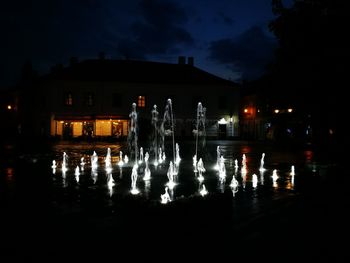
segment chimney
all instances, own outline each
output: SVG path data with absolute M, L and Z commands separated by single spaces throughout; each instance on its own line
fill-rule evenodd
M 186 57 L 184 56 L 179 56 L 178 59 L 178 64 L 182 64 L 180 65 L 185 64 L 186 64 Z
M 187 60 L 187 64 L 191 66 L 194 66 L 194 57 L 190 56 L 192 57 L 188 57 Z

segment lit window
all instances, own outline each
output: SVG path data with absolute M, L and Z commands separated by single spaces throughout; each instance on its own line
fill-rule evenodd
M 145 96 L 138 96 L 138 107 L 143 108 L 145 107 Z
M 73 97 L 71 93 L 67 93 L 65 96 L 65 105 L 70 106 L 74 105 L 73 104 Z

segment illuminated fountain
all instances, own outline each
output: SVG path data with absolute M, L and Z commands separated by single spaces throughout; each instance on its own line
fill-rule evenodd
M 148 159 L 149 161 L 149 156 L 148 152 L 146 152 L 145 157 L 145 173 L 143 179 L 143 180 L 148 181 L 151 179 L 151 172 L 149 168 L 149 164 Z
M 57 167 L 56 162 L 54 159 L 52 162 L 52 166 L 51 167 L 52 169 L 56 169 Z
M 217 154 L 217 158 L 216 165 L 214 167 L 215 170 L 219 170 L 220 166 L 220 161 L 221 155 L 220 146 L 217 146 L 217 151 L 216 149 Z
M 275 168 L 273 171 L 272 177 L 273 183 L 273 187 L 277 188 L 275 187 L 279 186 L 277 184 L 277 179 L 279 178 L 277 174 L 277 170 Z
M 139 164 L 142 164 L 144 160 L 143 147 L 140 147 L 140 153 L 139 160 Z
M 112 169 L 111 156 L 111 150 L 109 147 L 107 150 L 107 154 L 105 160 L 105 170 L 108 172 L 106 173 L 111 173 Z
M 172 136 L 172 144 L 173 164 L 175 164 L 176 166 L 175 159 L 176 154 L 175 151 L 175 141 L 174 137 L 175 135 L 174 124 L 174 120 L 172 103 L 171 99 L 168 99 L 165 108 L 165 110 L 162 123 L 161 124 L 160 131 L 162 143 L 162 149 L 164 152 L 164 148 L 165 136 Z M 164 162 L 164 157 L 163 160 Z
M 81 159 L 80 166 L 82 171 L 84 171 L 84 167 L 86 163 L 84 161 L 84 157 L 81 157 Z
M 195 146 L 195 155 L 197 160 L 198 154 L 199 138 L 201 138 L 201 148 L 202 150 L 205 146 L 205 138 L 206 134 L 205 129 L 205 122 L 206 108 L 202 106 L 202 104 L 200 101 L 197 106 L 196 123 L 196 127 L 193 131 L 194 134 L 196 139 Z
M 256 174 L 253 174 L 252 177 L 252 184 L 253 188 L 256 188 L 258 183 L 258 178 Z
M 203 173 L 207 170 L 204 167 L 204 165 L 202 159 L 203 158 L 200 158 L 197 164 L 197 167 L 198 175 L 197 179 L 201 182 L 204 180 Z
M 139 191 L 136 186 L 138 175 L 137 169 L 138 167 L 136 163 L 135 163 L 132 169 L 131 180 L 131 190 L 130 192 L 134 195 L 139 194 Z
M 176 143 L 176 152 L 175 163 L 178 167 L 179 165 L 181 160 L 180 153 L 178 152 L 180 152 L 178 143 Z
M 219 177 L 222 182 L 224 182 L 226 178 L 226 168 L 224 163 L 224 159 L 222 155 L 220 158 L 219 169 Z
M 295 168 L 293 164 L 291 167 L 291 173 L 290 171 L 291 179 L 291 186 L 294 187 L 294 182 L 295 178 L 294 180 L 295 174 Z
M 157 110 L 157 105 L 155 105 L 154 104 L 153 109 L 151 112 L 152 118 L 151 117 L 151 122 L 153 129 L 153 137 L 152 144 L 154 151 L 154 165 L 157 166 L 158 164 L 158 137 L 159 139 L 158 133 L 159 135 L 158 120 L 159 113 Z
M 54 159 L 52 162 L 52 167 L 51 165 L 52 171 L 52 173 L 55 174 L 56 172 L 57 164 L 56 166 L 56 162 Z
M 293 164 L 291 167 L 291 170 L 290 175 L 294 176 L 295 174 L 295 168 Z
M 262 156 L 260 162 L 260 166 L 259 171 L 261 172 L 265 171 L 264 165 L 264 161 L 265 153 L 262 153 Z
M 137 163 L 138 149 L 138 115 L 136 111 L 136 103 L 132 103 L 132 110 L 130 114 L 129 115 L 130 119 L 130 123 L 129 128 L 128 135 L 127 139 L 129 152 L 130 154 L 134 153 L 135 160 L 135 164 Z
M 161 203 L 164 204 L 165 204 L 172 201 L 168 191 L 169 188 L 167 187 L 165 187 L 165 193 L 161 195 Z
M 199 192 L 201 196 L 204 196 L 208 194 L 208 192 L 204 184 L 202 184 L 200 188 L 200 191 Z
M 65 173 L 68 169 L 67 164 L 68 166 L 68 156 L 65 151 L 64 153 L 63 151 L 63 155 L 62 166 L 61 168 L 63 173 Z
M 239 166 L 238 165 L 238 161 L 236 158 L 234 162 L 236 164 L 234 166 L 235 170 L 238 170 Z
M 122 167 L 124 164 L 123 157 L 123 153 L 121 150 L 119 153 L 119 159 L 118 166 Z
M 95 151 L 94 151 L 92 156 L 91 157 L 91 168 L 93 169 L 97 169 L 98 167 L 98 157 Z
M 168 185 L 169 189 L 173 189 L 175 187 L 176 183 L 176 174 L 174 170 L 174 165 L 172 161 L 170 161 L 168 170 L 167 174 L 168 180 L 167 187 Z
M 75 171 L 75 178 L 78 183 L 79 183 L 79 179 L 80 173 L 79 166 L 76 166 Z
M 234 196 L 236 192 L 237 194 L 238 190 L 239 182 L 237 180 L 234 175 L 233 175 L 232 179 L 230 183 L 230 187 L 233 194 Z
M 114 195 L 113 194 L 113 188 L 115 184 L 115 182 L 113 178 L 112 173 L 108 173 L 107 175 L 108 179 L 107 185 L 109 192 L 110 196 Z

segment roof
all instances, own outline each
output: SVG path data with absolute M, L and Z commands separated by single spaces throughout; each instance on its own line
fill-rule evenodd
M 125 60 L 97 59 L 92 60 L 86 60 L 81 62 L 77 62 L 68 67 L 57 68 L 44 77 L 50 79 L 74 80 L 85 81 L 115 81 L 137 83 L 153 83 L 184 84 L 213 85 L 238 86 L 238 84 L 214 75 L 188 64 L 177 64 L 154 62 L 147 61 Z

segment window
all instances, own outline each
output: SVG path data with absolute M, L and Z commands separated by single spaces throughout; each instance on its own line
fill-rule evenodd
M 64 102 L 66 106 L 72 106 L 73 104 L 73 97 L 71 93 L 66 93 L 65 96 Z
M 94 104 L 94 95 L 91 93 L 87 93 L 86 95 L 85 93 L 84 100 L 84 105 L 87 106 L 93 106 Z
M 112 98 L 112 106 L 116 108 L 120 108 L 122 105 L 122 95 L 118 93 L 113 93 Z
M 145 107 L 145 96 L 138 96 L 138 104 L 137 102 L 138 107 L 143 108 Z

